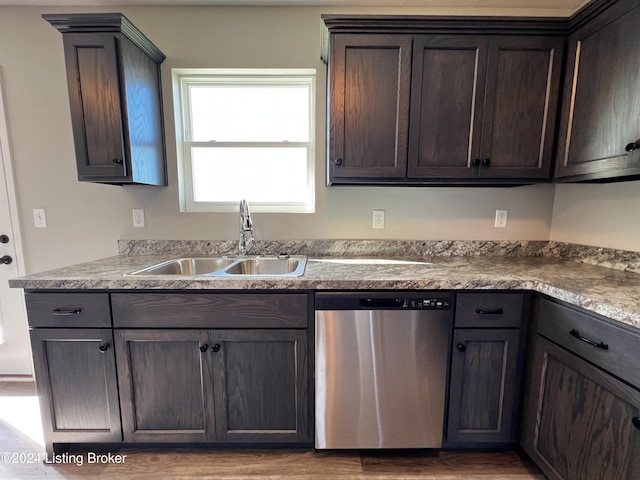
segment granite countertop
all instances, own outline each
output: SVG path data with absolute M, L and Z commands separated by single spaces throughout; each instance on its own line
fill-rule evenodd
M 127 274 L 155 263 L 181 255 L 175 252 L 135 255 L 125 254 L 26 276 L 10 280 L 10 286 L 30 290 L 113 290 L 120 289 L 143 290 L 171 289 L 198 290 L 206 289 L 219 290 L 311 289 L 318 290 L 428 289 L 491 289 L 532 290 L 600 314 L 640 330 L 640 274 L 556 258 L 546 258 L 519 256 L 420 256 L 419 261 L 431 263 L 392 265 L 337 263 L 320 261 L 325 257 L 310 256 L 303 277 L 247 277 L 237 278 L 200 276 L 192 277 L 171 275 L 166 277 L 131 276 Z

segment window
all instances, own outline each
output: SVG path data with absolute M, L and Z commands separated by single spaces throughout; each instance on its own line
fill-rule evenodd
M 237 211 L 239 202 L 244 198 L 249 202 L 252 212 L 313 212 L 315 207 L 314 197 L 315 111 L 315 70 L 270 70 L 173 69 L 180 201 L 180 210 L 186 212 L 209 211 Z

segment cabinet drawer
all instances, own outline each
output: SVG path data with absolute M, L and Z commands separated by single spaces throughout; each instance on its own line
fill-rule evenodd
M 26 293 L 25 297 L 29 327 L 73 327 L 96 328 L 111 328 L 111 318 L 109 300 L 109 295 L 105 293 Z
M 307 328 L 307 313 L 308 303 L 306 294 L 263 294 L 259 293 L 249 294 L 187 294 L 183 293 L 169 294 L 142 293 L 137 294 L 122 293 L 112 295 L 114 327 L 153 328 Z
M 456 297 L 455 327 L 490 328 L 519 328 L 522 320 L 524 299 L 525 295 L 521 293 L 459 293 Z
M 538 333 L 594 364 L 635 385 L 640 387 L 640 370 L 634 367 L 640 364 L 640 334 L 629 328 L 613 324 L 611 320 L 586 312 L 574 307 L 560 304 L 544 299 L 539 299 L 539 315 Z

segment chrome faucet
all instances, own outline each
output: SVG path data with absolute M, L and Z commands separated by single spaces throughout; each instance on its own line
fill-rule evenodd
M 253 226 L 248 204 L 244 198 L 240 203 L 239 211 L 240 217 L 240 229 L 239 252 L 240 255 L 250 254 L 254 246 Z

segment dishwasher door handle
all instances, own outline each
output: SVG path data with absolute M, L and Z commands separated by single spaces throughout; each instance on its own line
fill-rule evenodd
M 359 300 L 362 307 L 375 309 L 396 308 L 400 308 L 404 306 L 404 298 L 367 298 Z

